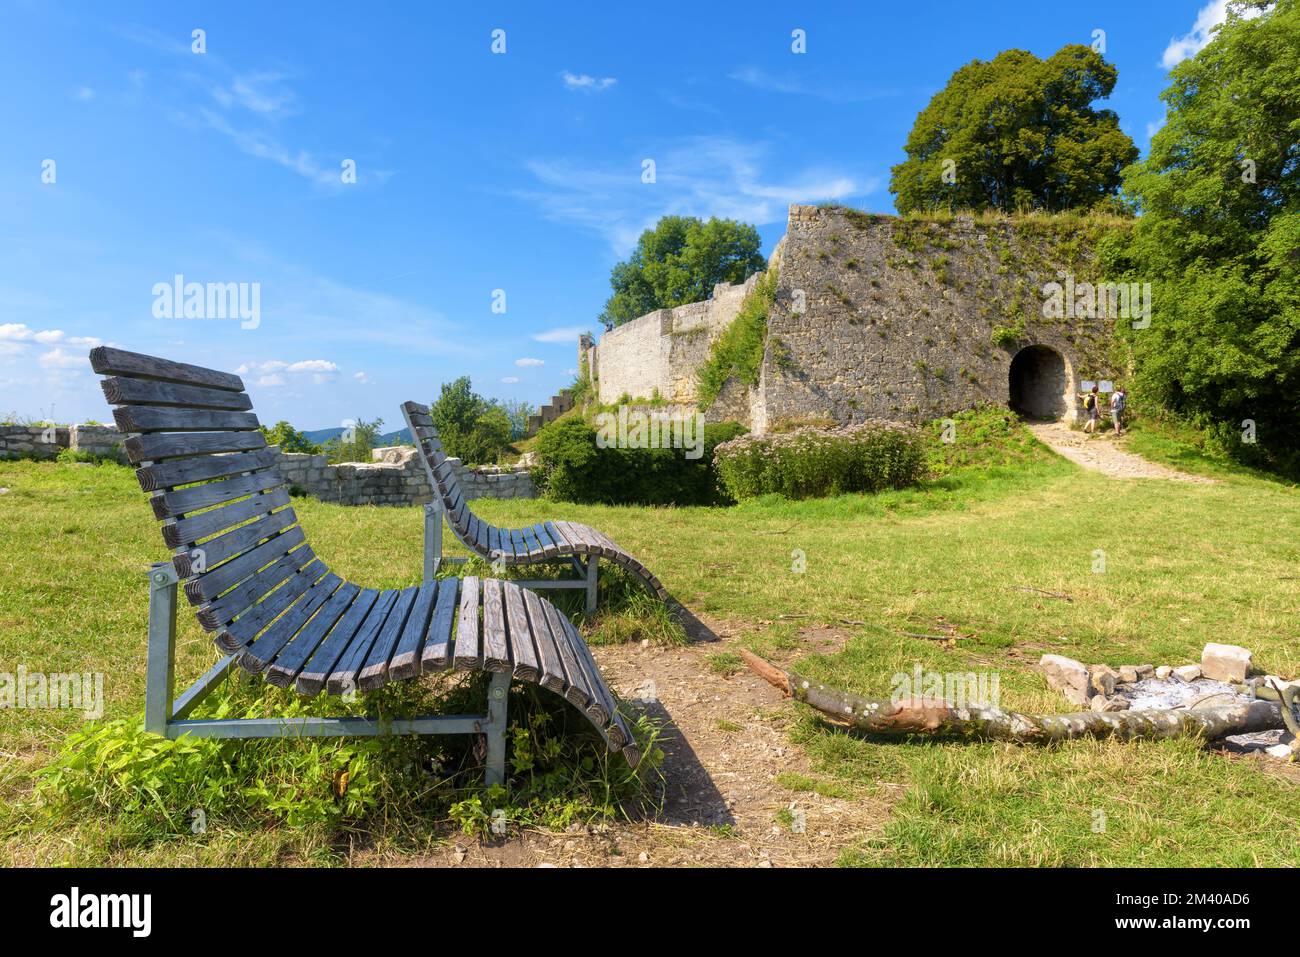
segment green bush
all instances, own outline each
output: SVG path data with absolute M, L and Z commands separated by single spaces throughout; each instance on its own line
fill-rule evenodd
M 698 371 L 700 407 L 706 410 L 716 399 L 729 379 L 735 377 L 744 383 L 753 386 L 758 384 L 766 344 L 768 315 L 775 298 L 778 274 L 775 268 L 768 270 L 757 282 L 742 304 L 737 315 L 712 345 L 709 357 Z
M 702 458 L 686 459 L 683 449 L 599 447 L 597 428 L 578 417 L 559 419 L 539 431 L 534 449 L 539 463 L 533 474 L 535 482 L 548 498 L 583 503 L 656 505 L 707 505 L 725 501 L 717 482 L 711 458 L 715 447 L 745 432 L 744 426 L 734 423 L 711 424 L 704 427 Z
M 729 495 L 738 500 L 774 493 L 796 499 L 856 492 L 872 492 L 915 485 L 923 476 L 926 463 L 921 433 L 915 427 L 883 421 L 871 421 L 836 429 L 824 430 L 805 428 L 779 434 L 740 437 L 719 446 L 713 456 L 720 483 Z

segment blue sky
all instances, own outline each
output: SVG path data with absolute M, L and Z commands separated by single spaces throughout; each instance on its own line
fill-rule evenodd
M 1198 49 L 1224 1 L 1006 2 L 481 5 L 189 2 L 49 3 L 0 3 L 0 412 L 70 421 L 109 416 L 84 354 L 98 341 L 242 373 L 264 423 L 285 417 L 301 428 L 328 428 L 356 415 L 400 426 L 399 401 L 433 398 L 440 383 L 467 373 L 482 394 L 539 403 L 573 379 L 577 332 L 596 330 L 612 264 L 664 213 L 734 217 L 758 225 L 768 253 L 784 232 L 788 203 L 833 200 L 875 211 L 894 211 L 886 183 L 917 113 L 960 64 L 1017 46 L 1043 56 L 1105 30 L 1106 55 L 1121 71 L 1110 105 L 1143 151 L 1160 122 L 1167 66 Z M 154 288 L 179 274 L 189 283 L 258 283 L 261 320 L 158 318 Z M 795 29 L 806 31 L 806 53 L 791 51 Z M 655 161 L 656 183 L 641 182 L 645 159 Z M 493 30 L 505 30 L 505 53 L 492 52 Z M 342 183 L 343 162 L 355 163 L 356 183 Z M 494 290 L 504 290 L 505 313 L 493 312 Z M 192 50 L 195 29 L 204 30 L 205 53 Z

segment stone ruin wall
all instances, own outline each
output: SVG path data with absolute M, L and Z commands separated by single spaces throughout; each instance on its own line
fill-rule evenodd
M 1073 269 L 1079 281 L 1091 281 L 1091 251 L 1067 266 L 1042 231 L 1052 229 L 1050 217 L 1028 225 L 1010 219 L 983 225 L 962 216 L 948 222 L 921 222 L 839 208 L 791 206 L 787 233 L 772 256 L 780 271 L 775 301 L 769 315 L 767 349 L 757 387 L 731 380 L 705 415 L 709 421 L 736 420 L 759 432 L 781 423 L 855 422 L 871 417 L 919 422 L 985 403 L 1005 405 L 1011 400 L 1012 360 L 1023 351 L 1018 378 L 1033 395 L 1033 414 L 1067 420 L 1080 414 L 1074 396 L 1083 381 L 1110 377 L 1111 320 L 1043 319 L 1043 284 L 1056 280 L 1059 269 Z M 697 373 L 715 339 L 735 316 L 757 276 L 740 285 L 718 285 L 712 300 L 654 312 L 607 332 L 595 347 L 584 336 L 579 356 L 594 377 L 600 402 L 651 398 L 656 392 L 678 410 L 694 408 Z M 1023 325 L 1024 335 L 1006 346 L 994 343 L 995 330 Z
M 300 493 L 337 504 L 412 506 L 431 502 L 433 492 L 413 447 L 396 446 L 373 450 L 371 463 L 329 464 L 324 455 L 281 452 L 278 465 L 286 483 Z M 125 436 L 112 427 L 92 425 L 74 425 L 66 427 L 0 426 L 0 459 L 54 460 L 64 448 L 84 452 L 123 463 L 128 462 L 123 447 Z M 537 492 L 528 469 L 517 467 L 467 467 L 457 459 L 450 460 L 467 499 L 488 498 L 537 498 Z

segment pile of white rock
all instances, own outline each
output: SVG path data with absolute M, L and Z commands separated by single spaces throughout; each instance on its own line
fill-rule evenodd
M 1088 665 L 1061 655 L 1045 654 L 1038 664 L 1050 686 L 1061 691 L 1072 704 L 1100 712 L 1185 708 L 1201 705 L 1218 706 L 1252 698 L 1253 686 L 1264 685 L 1275 688 L 1293 686 L 1300 690 L 1300 681 L 1289 681 L 1270 675 L 1251 677 L 1252 653 L 1245 647 L 1209 642 L 1203 649 L 1200 663 L 1177 666 L 1144 664 L 1124 665 L 1116 668 L 1103 664 Z M 1278 757 L 1289 756 L 1290 734 L 1279 731 L 1232 737 L 1227 740 L 1247 750 L 1261 750 Z

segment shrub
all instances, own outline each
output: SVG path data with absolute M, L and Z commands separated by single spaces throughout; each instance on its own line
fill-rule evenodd
M 718 446 L 714 454 L 715 467 L 724 490 L 737 500 L 773 493 L 796 499 L 854 492 L 872 492 L 917 484 L 924 472 L 925 457 L 921 432 L 912 426 L 878 420 L 827 430 L 802 428 L 787 433 L 758 436 L 742 436 Z
M 463 376 L 450 383 L 443 383 L 438 399 L 430 406 L 430 414 L 447 454 L 460 459 L 467 465 L 496 463 L 512 441 L 513 427 L 510 413 L 500 402 L 486 398 L 472 391 L 470 377 Z
M 705 425 L 702 458 L 686 459 L 683 449 L 598 447 L 598 430 L 578 416 L 556 420 L 539 431 L 534 449 L 539 463 L 533 474 L 535 482 L 548 498 L 581 503 L 661 505 L 708 505 L 724 501 L 712 463 L 714 448 L 746 431 L 736 422 Z
M 284 420 L 279 420 L 269 429 L 265 426 L 259 427 L 269 445 L 278 446 L 283 453 L 298 453 L 319 454 L 322 450 L 320 446 L 309 439 L 304 433 L 297 430 L 288 422 Z
M 778 274 L 774 267 L 761 276 L 742 304 L 737 315 L 712 345 L 709 357 L 698 371 L 700 408 L 707 409 L 721 392 L 726 382 L 734 376 L 746 384 L 753 386 L 758 384 L 767 337 L 768 314 L 775 299 Z

